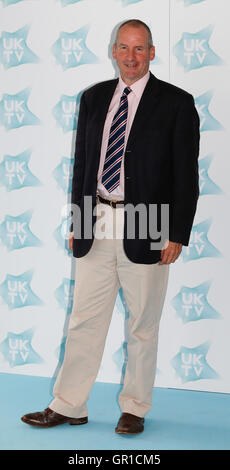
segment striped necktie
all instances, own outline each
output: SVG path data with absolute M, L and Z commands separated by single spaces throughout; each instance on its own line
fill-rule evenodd
M 111 127 L 109 136 L 108 145 L 102 175 L 102 183 L 108 192 L 112 192 L 116 188 L 119 186 L 120 174 L 121 163 L 123 155 L 124 149 L 125 135 L 128 112 L 128 100 L 127 96 L 132 90 L 128 87 L 126 87 L 123 92 L 120 101 L 119 109 L 114 116 Z

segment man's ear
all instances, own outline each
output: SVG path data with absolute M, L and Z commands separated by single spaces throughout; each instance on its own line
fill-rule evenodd
M 113 58 L 116 59 L 116 44 L 114 44 L 113 47 Z
M 155 56 L 155 46 L 151 46 L 150 53 L 150 60 L 153 60 Z

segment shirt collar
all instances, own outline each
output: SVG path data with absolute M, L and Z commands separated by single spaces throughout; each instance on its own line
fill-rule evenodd
M 148 81 L 150 77 L 150 71 L 148 71 L 144 76 L 132 84 L 130 87 L 138 99 L 139 98 L 140 98 Z M 118 85 L 120 94 L 121 96 L 124 90 L 128 85 L 124 82 L 120 74 L 119 79 L 119 81 Z

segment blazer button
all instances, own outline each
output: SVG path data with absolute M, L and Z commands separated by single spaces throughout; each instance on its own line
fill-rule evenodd
M 126 180 L 130 180 L 132 178 L 130 176 L 126 176 L 125 178 Z

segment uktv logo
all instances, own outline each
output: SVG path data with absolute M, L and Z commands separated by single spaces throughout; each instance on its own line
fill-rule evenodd
M 207 0 L 180 0 L 178 1 L 183 1 L 186 7 L 187 6 L 194 4 L 197 4 L 205 1 Z
M 68 253 L 67 254 L 71 256 L 72 255 L 72 251 L 70 250 L 68 241 L 69 235 L 69 230 L 71 221 L 71 217 L 69 219 L 65 217 L 54 231 L 53 235 L 57 243 L 58 248 L 59 248 L 63 250 Z
M 32 125 L 36 125 L 40 124 L 40 120 L 29 110 L 27 103 L 30 93 L 30 89 L 28 88 L 21 91 L 14 95 L 4 94 L 0 103 L 0 124 L 4 126 L 6 130 L 17 128 L 24 126 Z
M 62 128 L 64 133 L 77 129 L 77 122 L 79 111 L 80 100 L 82 92 L 75 96 L 62 95 L 59 101 L 53 109 L 53 115 L 55 119 L 58 126 Z
M 31 172 L 28 166 L 31 155 L 31 150 L 27 150 L 23 152 L 14 156 L 10 155 L 4 155 L 3 160 L 0 164 L 0 185 L 4 186 L 7 191 L 11 191 L 20 189 L 24 187 L 35 186 L 40 186 L 41 184 L 40 180 Z
M 36 63 L 40 61 L 37 55 L 27 46 L 26 42 L 29 30 L 29 26 L 27 25 L 22 28 L 12 33 L 3 31 L 0 39 L 0 60 L 3 64 L 6 69 L 24 64 L 31 63 Z
M 30 329 L 18 334 L 8 332 L 7 336 L 4 341 L 0 345 L 0 350 L 4 358 L 9 364 L 11 367 L 20 366 L 33 363 L 35 364 L 44 362 L 40 355 L 34 350 L 31 344 L 33 337 L 34 333 L 34 329 Z
M 91 64 L 98 63 L 99 61 L 95 54 L 89 50 L 86 44 L 86 40 L 89 30 L 89 25 L 86 25 L 76 31 L 71 33 L 66 32 L 62 32 L 57 40 L 52 47 L 52 51 L 56 59 L 57 63 L 61 65 L 64 70 L 75 67 L 85 64 Z
M 139 3 L 143 1 L 144 0 L 118 0 L 121 1 L 123 6 L 127 6 L 133 4 Z
M 218 249 L 208 240 L 208 232 L 211 226 L 212 222 L 212 218 L 210 218 L 196 225 L 192 229 L 189 244 L 188 246 L 184 246 L 182 250 L 182 258 L 184 262 L 195 260 L 206 257 L 222 257 L 222 255 Z
M 57 357 L 59 361 L 58 362 L 59 367 L 61 367 L 62 364 L 64 359 L 65 353 L 65 348 L 67 339 L 67 335 L 66 337 L 64 337 L 60 345 L 55 349 L 54 353 L 56 357 Z
M 208 341 L 194 348 L 190 348 L 183 346 L 181 347 L 179 352 L 171 361 L 171 363 L 176 372 L 176 375 L 181 379 L 182 383 L 204 379 L 219 379 L 219 374 L 209 365 L 207 361 L 206 356 L 210 347 L 210 342 Z
M 84 1 L 82 0 L 58 0 L 56 1 L 61 1 L 62 6 L 72 5 L 73 4 L 77 3 L 81 1 Z
M 33 270 L 29 270 L 17 276 L 9 274 L 6 275 L 6 278 L 0 286 L 0 294 L 5 303 L 8 305 L 9 309 L 13 309 L 18 308 L 29 306 L 39 306 L 43 304 L 43 301 L 35 294 L 31 288 L 30 284 L 32 279 L 33 274 Z
M 29 226 L 32 216 L 32 210 L 29 210 L 17 216 L 6 215 L 4 220 L 0 226 L 0 235 L 2 242 L 8 249 L 10 251 L 27 247 L 41 246 L 42 244 L 41 240 L 32 233 Z
M 119 349 L 113 353 L 112 357 L 113 361 L 116 365 L 119 371 L 121 370 L 122 372 L 122 378 L 124 377 L 125 371 L 126 366 L 128 358 L 128 345 L 126 341 L 124 341 L 121 345 Z
M 60 164 L 53 170 L 53 175 L 59 187 L 65 192 L 66 192 L 70 193 L 72 189 L 72 178 L 73 174 L 74 158 L 63 157 L 61 160 Z
M 200 131 L 216 131 L 223 130 L 223 126 L 212 116 L 209 110 L 209 105 L 213 95 L 213 91 L 209 91 L 199 96 L 195 99 L 195 103 L 197 110 L 199 114 L 200 122 Z
M 71 279 L 66 278 L 65 277 L 59 287 L 55 290 L 55 297 L 60 307 L 65 310 L 68 314 L 72 312 L 74 293 L 74 291 L 75 281 Z
M 182 286 L 180 292 L 172 299 L 171 303 L 175 310 L 178 317 L 182 319 L 183 323 L 187 323 L 204 319 L 218 319 L 222 316 L 210 305 L 207 299 L 207 295 L 209 291 L 211 285 L 211 281 L 207 281 L 192 288 L 186 286 Z
M 25 0 L 1 0 L 3 4 L 4 7 L 18 3 L 23 1 Z
M 179 64 L 183 66 L 185 71 L 187 72 L 194 69 L 198 69 L 207 66 L 216 66 L 223 65 L 223 61 L 211 48 L 209 44 L 210 37 L 212 33 L 214 26 L 210 24 L 209 26 L 196 33 L 183 32 L 181 39 L 178 42 L 174 47 L 174 52 Z
M 215 183 L 210 177 L 208 173 L 209 168 L 213 157 L 212 155 L 207 155 L 207 156 L 199 160 L 199 178 L 200 196 L 205 195 L 209 195 L 213 194 L 217 195 L 219 194 L 223 194 L 223 192 L 221 188 L 217 185 Z
M 129 311 L 128 307 L 124 294 L 123 290 L 120 286 L 116 300 L 116 307 L 119 313 L 123 315 L 126 320 L 129 316 Z

